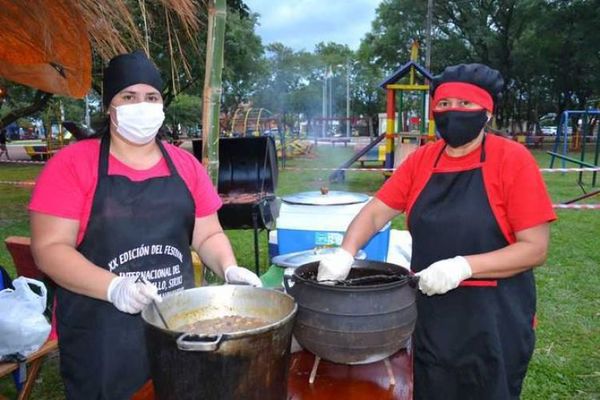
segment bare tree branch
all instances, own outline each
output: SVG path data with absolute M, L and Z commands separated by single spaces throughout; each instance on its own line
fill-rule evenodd
M 38 90 L 35 95 L 33 102 L 27 106 L 19 109 L 12 110 L 1 119 L 0 120 L 0 127 L 4 127 L 14 122 L 20 118 L 25 117 L 44 109 L 54 94 L 44 92 L 39 90 Z

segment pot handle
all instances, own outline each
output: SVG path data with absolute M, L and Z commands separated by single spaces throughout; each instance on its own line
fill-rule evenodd
M 223 338 L 223 335 L 207 336 L 201 336 L 191 333 L 185 333 L 176 338 L 176 343 L 179 350 L 186 351 L 200 351 L 204 352 L 213 351 L 218 349 L 219 345 Z

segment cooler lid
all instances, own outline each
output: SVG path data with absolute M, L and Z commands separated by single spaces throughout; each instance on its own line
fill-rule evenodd
M 308 191 L 294 194 L 282 197 L 282 201 L 290 204 L 305 205 L 320 205 L 324 206 L 333 205 L 347 205 L 360 203 L 364 203 L 369 199 L 368 195 L 360 193 L 341 191 L 321 191 Z
M 278 266 L 288 268 L 296 268 L 305 264 L 319 261 L 325 256 L 334 252 L 336 248 L 334 247 L 328 247 L 326 248 L 316 248 L 308 250 L 279 255 L 272 258 L 272 263 Z M 363 250 L 359 250 L 354 258 L 359 259 L 366 259 L 366 254 Z

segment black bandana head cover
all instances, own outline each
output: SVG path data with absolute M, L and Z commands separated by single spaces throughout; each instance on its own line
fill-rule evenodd
M 111 59 L 108 66 L 104 71 L 103 88 L 103 106 L 107 110 L 113 97 L 119 92 L 129 86 L 142 83 L 149 85 L 161 92 L 163 88 L 163 82 L 158 70 L 152 61 L 147 58 L 144 52 L 139 50 L 134 52 L 119 55 Z
M 440 95 L 436 93 L 439 88 L 443 88 L 448 84 L 457 83 L 461 83 L 475 86 L 488 93 L 493 103 L 496 103 L 504 87 L 504 80 L 499 71 L 483 64 L 474 63 L 472 64 L 461 64 L 446 67 L 442 73 L 434 77 L 431 86 L 431 94 L 433 98 L 440 97 Z M 485 105 L 475 101 L 475 102 L 485 107 Z M 466 99 L 469 100 L 476 100 L 474 99 Z

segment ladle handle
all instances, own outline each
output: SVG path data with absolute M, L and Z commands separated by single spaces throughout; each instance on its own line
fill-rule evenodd
M 414 288 L 418 288 L 418 283 L 420 279 L 420 278 L 418 275 L 414 274 L 410 274 L 409 276 L 408 274 L 409 284 L 410 286 Z
M 156 311 L 164 326 L 167 330 L 171 330 L 170 329 L 158 306 L 157 302 L 154 300 L 153 299 L 153 304 Z

